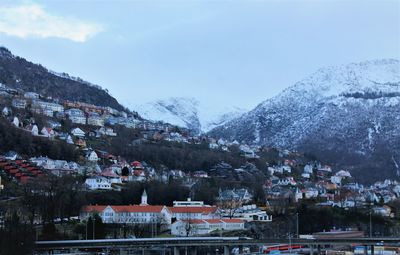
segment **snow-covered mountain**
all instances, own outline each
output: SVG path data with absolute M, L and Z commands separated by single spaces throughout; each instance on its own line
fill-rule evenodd
M 245 141 L 249 143 L 303 150 L 342 166 L 354 168 L 353 172 L 366 173 L 370 176 L 400 176 L 399 164 L 400 160 L 400 61 L 392 59 L 383 59 L 346 65 L 323 68 L 285 90 L 277 96 L 265 101 L 246 114 L 212 130 L 209 134 L 233 140 Z
M 193 98 L 177 97 L 170 98 L 159 100 L 136 106 L 134 108 L 143 118 L 155 121 L 161 121 L 190 129 L 191 130 L 196 133 L 206 132 L 231 120 L 238 117 L 246 111 L 236 107 L 226 107 L 219 111 L 201 104 L 199 101 Z

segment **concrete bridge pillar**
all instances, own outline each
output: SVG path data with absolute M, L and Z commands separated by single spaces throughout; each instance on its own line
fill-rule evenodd
M 180 255 L 179 247 L 174 247 L 173 250 L 173 254 L 176 255 Z
M 230 253 L 229 248 L 229 246 L 224 246 L 224 253 L 222 254 L 227 255 L 231 254 Z
M 197 247 L 191 247 L 190 252 L 191 255 L 197 255 Z
M 310 247 L 310 255 L 314 255 L 314 246 L 312 244 L 308 247 Z

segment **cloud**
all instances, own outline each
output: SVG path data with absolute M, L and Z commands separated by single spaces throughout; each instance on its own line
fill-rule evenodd
M 76 42 L 84 42 L 103 30 L 101 25 L 76 19 L 76 18 L 56 16 L 47 12 L 42 6 L 35 4 L 29 4 L 25 5 L 0 7 L 0 32 L 8 35 L 23 38 L 33 37 L 46 38 L 51 38 L 49 37 L 67 39 Z

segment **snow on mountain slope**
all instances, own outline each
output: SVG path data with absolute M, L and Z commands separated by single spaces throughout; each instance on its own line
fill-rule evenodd
M 187 128 L 198 134 L 199 133 L 206 132 L 235 118 L 246 112 L 242 109 L 234 107 L 224 107 L 222 111 L 216 112 L 215 108 L 208 107 L 202 104 L 197 100 L 193 98 L 173 97 L 172 98 L 164 99 L 135 106 L 134 108 L 143 118 L 155 121 L 161 121 L 183 127 Z
M 285 90 L 277 96 L 265 101 L 246 114 L 212 130 L 210 134 L 215 136 L 252 143 L 306 151 L 341 165 L 351 162 L 363 169 L 383 169 L 387 176 L 393 176 L 396 171 L 394 161 L 400 162 L 400 61 L 392 59 L 383 59 L 340 66 L 323 68 L 306 78 Z M 364 171 L 358 168 L 354 171 Z

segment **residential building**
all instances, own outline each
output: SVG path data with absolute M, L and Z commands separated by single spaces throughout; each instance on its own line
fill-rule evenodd
M 71 130 L 71 134 L 76 137 L 83 138 L 85 137 L 85 132 L 81 129 L 79 128 L 75 128 Z
M 191 205 L 187 206 L 177 206 L 169 207 L 169 211 L 170 210 L 172 214 L 172 218 L 176 220 L 200 219 L 219 219 L 220 217 L 220 211 L 218 207 L 205 205 L 201 206 L 196 206 Z
M 223 231 L 244 230 L 244 221 L 240 219 L 193 219 L 191 220 L 179 220 L 173 223 L 171 227 L 171 234 L 177 236 L 188 236 L 207 235 L 212 232 Z
M 244 221 L 248 222 L 253 221 L 257 221 L 268 222 L 272 221 L 272 215 L 269 215 L 264 211 L 259 208 L 254 204 L 250 204 L 252 205 L 246 205 L 236 208 L 234 208 L 226 210 L 222 210 L 222 216 L 226 218 L 238 218 Z
M 89 115 L 87 119 L 87 123 L 88 125 L 99 126 L 104 126 L 104 119 L 102 118 L 101 117 L 98 113 L 92 112 L 90 113 L 89 114 Z
M 111 182 L 108 178 L 100 176 L 96 176 L 94 177 L 90 177 L 85 180 L 85 184 L 87 185 L 88 189 L 93 190 L 111 190 L 112 188 Z
M 86 154 L 86 159 L 89 161 L 96 162 L 100 159 L 99 158 L 95 151 L 88 151 Z
M 34 100 L 32 103 L 32 107 L 37 113 L 42 114 L 49 116 L 53 116 L 55 112 L 64 112 L 64 108 L 62 105 L 54 103 L 42 101 L 40 100 Z
M 24 99 L 22 99 L 16 98 L 12 100 L 12 106 L 19 109 L 25 109 L 27 105 L 27 101 Z
M 86 117 L 83 111 L 79 109 L 73 108 L 66 110 L 65 113 L 72 122 L 78 124 L 86 124 Z

